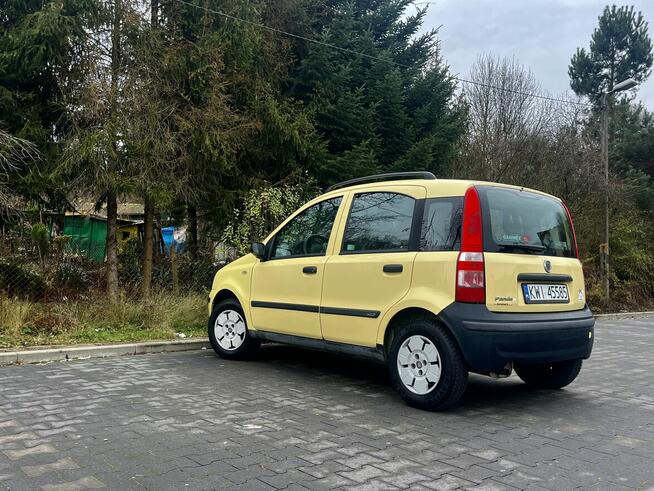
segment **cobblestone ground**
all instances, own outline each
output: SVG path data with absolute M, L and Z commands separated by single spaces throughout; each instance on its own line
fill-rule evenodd
M 265 347 L 256 362 L 229 362 L 218 359 L 209 351 L 164 354 L 0 368 L 0 489 L 22 490 L 131 489 L 441 489 L 654 489 L 654 317 L 632 320 L 600 321 L 597 326 L 595 351 L 578 380 L 565 391 L 531 391 L 514 376 L 500 381 L 474 376 L 459 408 L 446 413 L 426 413 L 406 407 L 392 391 L 382 366 L 280 346 Z

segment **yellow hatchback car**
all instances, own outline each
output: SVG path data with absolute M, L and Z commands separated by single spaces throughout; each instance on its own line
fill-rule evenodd
M 209 298 L 209 338 L 216 353 L 223 358 L 243 358 L 252 354 L 263 341 L 285 343 L 380 360 L 387 364 L 393 385 L 408 404 L 424 409 L 437 410 L 453 406 L 465 391 L 469 371 L 496 377 L 508 376 L 513 369 L 524 382 L 538 388 L 557 389 L 572 383 L 592 349 L 595 321 L 585 301 L 584 278 L 569 210 L 560 199 L 538 191 L 495 183 L 437 179 L 428 171 L 377 175 L 336 184 L 287 218 L 263 243 L 253 243 L 252 252 L 217 271 Z

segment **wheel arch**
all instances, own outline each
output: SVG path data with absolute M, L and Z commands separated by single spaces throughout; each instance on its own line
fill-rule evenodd
M 423 306 L 408 306 L 396 312 L 391 316 L 378 337 L 378 344 L 381 344 L 385 357 L 386 357 L 395 333 L 408 320 L 414 318 L 425 318 L 433 320 L 437 322 L 449 333 L 463 355 L 462 347 L 457 335 L 451 327 L 447 325 L 439 315 L 433 312 L 430 308 Z
M 256 329 L 252 327 L 250 307 L 241 294 L 239 293 L 237 288 L 234 288 L 229 285 L 223 285 L 213 296 L 211 302 L 211 313 L 218 303 L 227 299 L 233 299 L 239 303 L 245 315 L 246 321 L 249 329 L 256 330 Z
M 238 297 L 231 289 L 227 288 L 223 288 L 217 292 L 214 296 L 212 300 L 212 311 L 218 303 L 228 299 L 233 299 L 237 301 L 243 307 L 242 303 Z

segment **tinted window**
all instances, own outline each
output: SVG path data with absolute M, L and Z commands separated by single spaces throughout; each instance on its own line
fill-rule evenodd
M 504 188 L 486 187 L 478 187 L 484 210 L 484 234 L 485 250 L 492 252 L 524 253 L 553 256 L 574 257 L 574 248 L 570 223 L 562 203 L 550 197 L 531 192 Z
M 342 198 L 338 197 L 321 202 L 306 209 L 288 223 L 275 237 L 271 254 L 271 258 L 277 258 L 310 255 L 324 255 L 325 253 L 336 214 Z
M 426 200 L 421 232 L 420 250 L 427 251 L 445 251 L 458 250 L 460 243 L 460 236 L 462 216 L 463 198 L 440 198 Z
M 410 197 L 394 193 L 379 193 L 357 194 L 354 198 L 344 235 L 342 251 L 347 253 L 358 252 L 393 251 L 408 251 L 415 200 Z

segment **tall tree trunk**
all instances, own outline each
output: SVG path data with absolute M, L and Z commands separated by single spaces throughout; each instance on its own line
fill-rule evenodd
M 170 248 L 170 253 L 171 271 L 173 286 L 173 292 L 178 295 L 179 292 L 179 278 L 177 261 L 176 256 L 176 244 L 173 242 Z
M 189 228 L 188 229 L 188 242 L 190 255 L 194 260 L 197 256 L 198 246 L 198 227 L 197 208 L 192 205 L 188 205 Z
M 116 300 L 118 292 L 118 281 L 117 232 L 117 192 L 112 189 L 107 194 L 107 226 L 106 249 L 106 279 L 107 297 L 111 300 Z M 115 116 L 118 106 L 118 82 L 121 63 L 121 31 L 122 9 L 122 0 L 115 0 L 113 12 L 111 34 L 111 81 L 110 104 L 110 119 Z M 109 176 L 115 173 L 114 165 L 109 161 L 108 170 Z M 118 148 L 118 136 L 114 135 L 113 147 Z
M 151 24 L 152 27 L 157 27 L 158 25 L 159 0 L 151 0 L 150 4 Z
M 154 204 L 151 197 L 147 194 L 146 195 L 144 205 L 144 214 L 143 265 L 143 271 L 142 294 L 144 298 L 149 298 L 151 291 L 151 287 L 153 264 L 153 252 L 154 246 L 153 242 L 154 214 Z
M 118 274 L 117 269 L 118 265 L 117 250 L 117 200 L 116 193 L 112 191 L 107 195 L 107 226 L 106 249 L 106 273 L 107 295 L 110 300 L 115 300 L 118 292 Z

